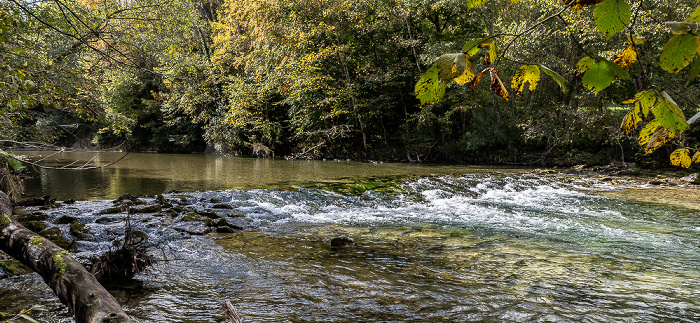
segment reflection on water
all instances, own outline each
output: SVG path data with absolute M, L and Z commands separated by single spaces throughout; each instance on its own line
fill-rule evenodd
M 130 153 L 125 159 L 107 168 L 88 170 L 56 170 L 38 169 L 36 178 L 25 180 L 26 192 L 28 197 L 49 195 L 60 200 L 69 198 L 80 200 L 102 198 L 109 199 L 118 197 L 126 193 L 139 194 L 158 194 L 172 190 L 186 191 L 228 189 L 287 188 L 294 186 L 304 186 L 344 179 L 358 180 L 375 177 L 410 176 L 425 176 L 433 174 L 458 174 L 491 171 L 498 168 L 463 166 L 432 166 L 408 164 L 378 164 L 347 161 L 312 161 L 265 159 L 193 154 L 164 154 Z M 91 160 L 95 164 L 105 164 L 121 158 L 124 153 L 110 152 L 95 153 L 89 152 L 66 152 L 56 154 L 42 162 L 49 166 L 70 164 L 81 165 Z M 52 152 L 19 151 L 15 154 L 28 156 L 35 160 L 54 154 Z

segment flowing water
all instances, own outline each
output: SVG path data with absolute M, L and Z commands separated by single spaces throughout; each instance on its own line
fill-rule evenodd
M 403 168 L 408 165 L 370 165 L 345 162 L 292 162 L 291 167 L 317 169 L 313 179 L 290 179 L 292 175 L 271 175 L 278 182 L 253 187 L 217 180 L 209 189 L 181 174 L 182 183 L 191 183 L 181 192 L 165 194 L 165 200 L 186 210 L 213 212 L 245 230 L 224 234 L 195 235 L 207 225 L 183 220 L 183 215 L 141 214 L 132 216 L 138 228 L 147 232 L 152 241 L 168 244 L 165 253 L 171 259 L 127 285 L 109 286 L 130 315 L 143 322 L 226 322 L 220 303 L 230 300 L 246 322 L 700 322 L 700 224 L 697 188 L 688 187 L 663 188 L 591 177 L 502 170 L 444 168 L 440 176 L 440 169 Z M 78 243 L 77 257 L 107 250 L 122 231 L 126 214 L 98 214 L 113 205 L 107 198 L 124 191 L 117 189 L 107 194 L 88 196 L 93 199 L 45 211 L 53 219 L 69 214 L 90 227 L 90 237 Z M 35 316 L 48 322 L 72 322 L 70 315 L 35 274 L 0 280 L 0 312 L 14 312 L 38 303 L 50 309 Z M 302 182 L 330 182 L 341 177 L 374 177 L 385 175 L 397 176 L 422 175 L 391 187 L 351 195 L 318 188 L 300 188 Z M 332 248 L 330 239 L 346 236 L 354 241 L 353 247 Z M 179 180 L 167 176 L 160 185 L 164 192 Z M 142 169 L 125 172 L 146 178 L 154 176 Z M 342 164 L 338 172 L 320 169 Z M 258 160 L 245 159 L 237 162 L 255 164 Z M 67 233 L 67 225 L 57 225 Z M 155 198 L 142 198 L 152 204 Z M 262 173 L 276 172 L 266 168 Z

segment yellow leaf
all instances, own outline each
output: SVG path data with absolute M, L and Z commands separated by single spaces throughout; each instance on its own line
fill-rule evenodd
M 593 57 L 586 56 L 582 58 L 581 58 L 576 65 L 577 73 L 577 74 L 581 74 L 585 72 L 589 69 L 595 64 L 595 59 L 591 58 Z
M 634 46 L 630 44 L 624 51 L 616 56 L 613 61 L 617 64 L 624 68 L 630 67 L 637 62 L 637 58 L 638 56 Z
M 638 109 L 635 107 L 625 116 L 622 123 L 620 127 L 623 133 L 627 135 L 628 134 L 637 127 L 638 123 L 642 121 L 642 118 L 639 116 Z
M 454 79 L 454 81 L 458 83 L 459 85 L 463 85 L 467 83 L 472 81 L 474 78 L 474 73 L 472 64 L 471 60 L 467 58 L 465 61 L 465 66 L 466 66 L 462 74 Z
M 634 36 L 634 38 L 633 38 L 629 35 L 627 35 L 628 43 L 628 44 L 632 44 L 639 45 L 645 43 L 648 39 L 644 37 L 640 36 Z
M 524 65 L 517 70 L 514 75 L 511 86 L 518 96 L 522 96 L 525 84 L 528 83 L 529 85 L 528 89 L 531 91 L 534 91 L 540 79 L 540 68 L 536 65 Z
M 689 168 L 692 162 L 691 158 L 689 155 L 689 149 L 676 149 L 672 154 L 671 152 L 670 159 L 671 163 L 675 166 L 680 166 L 685 168 Z
M 662 146 L 672 139 L 676 133 L 670 132 L 663 127 L 661 125 L 657 120 L 653 120 L 646 125 L 642 130 L 638 138 L 638 142 L 640 146 L 644 148 L 646 154 L 650 154 L 658 148 Z
M 700 163 L 700 152 L 696 152 L 693 156 L 692 158 L 692 162 L 695 163 Z
M 490 39 L 489 39 L 482 42 L 478 45 L 479 49 L 487 46 L 489 47 L 488 54 L 488 58 L 484 55 L 483 61 L 485 65 L 492 63 L 496 60 L 497 56 L 497 47 L 495 43 Z

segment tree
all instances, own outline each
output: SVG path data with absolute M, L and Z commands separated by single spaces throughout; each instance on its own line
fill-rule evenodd
M 646 85 L 657 81 L 649 77 L 649 69 L 660 68 L 671 73 L 677 73 L 692 62 L 700 48 L 695 30 L 700 19 L 700 7 L 690 14 L 687 22 L 672 21 L 664 23 L 674 34 L 661 49 L 657 66 L 650 67 L 638 62 L 642 46 L 648 39 L 642 36 L 652 30 L 657 31 L 663 27 L 654 22 L 657 10 L 641 1 L 630 4 L 623 0 L 583 1 L 576 0 L 558 5 L 549 4 L 548 13 L 536 22 L 520 31 L 506 32 L 490 37 L 479 38 L 466 43 L 460 53 L 446 54 L 439 57 L 434 64 L 421 78 L 416 85 L 416 95 L 424 105 L 437 103 L 442 99 L 449 84 L 453 80 L 460 85 L 471 84 L 472 91 L 478 85 L 483 75 L 488 71 L 491 81 L 490 89 L 505 100 L 509 100 L 509 93 L 497 70 L 503 60 L 522 62 L 530 59 L 525 51 L 524 57 L 507 58 L 508 51 L 517 39 L 529 35 L 549 22 L 562 21 L 574 40 L 571 24 L 579 24 L 583 16 L 590 13 L 589 7 L 594 6 L 592 21 L 597 29 L 607 40 L 600 46 L 585 46 L 578 40 L 577 45 L 584 56 L 575 65 L 584 87 L 590 90 L 596 95 L 611 86 L 616 79 L 634 83 L 627 89 L 637 88 L 637 95 L 621 103 L 635 105 L 623 120 L 622 131 L 626 134 L 637 128 L 640 122 L 646 121 L 644 128 L 640 131 L 638 142 L 647 155 L 679 136 L 700 114 L 686 121 L 683 112 L 667 92 Z M 525 90 L 534 91 L 541 79 L 541 73 L 550 76 L 566 94 L 568 81 L 554 70 L 537 63 L 522 63 L 512 76 L 511 87 L 519 97 Z M 671 155 L 672 164 L 689 167 L 693 160 L 700 161 L 700 153 L 690 157 L 688 148 L 681 148 Z M 700 60 L 695 60 L 688 78 L 688 84 L 700 75 Z M 609 51 L 621 37 L 623 30 L 626 35 L 625 47 L 621 52 Z M 485 51 L 481 61 L 484 68 L 478 75 L 474 69 L 474 56 Z M 532 9 L 539 1 L 520 1 L 519 4 L 528 3 Z M 473 7 L 483 5 L 486 1 L 471 1 Z M 503 49 L 499 51 L 499 39 Z M 670 18 L 678 20 L 678 16 Z

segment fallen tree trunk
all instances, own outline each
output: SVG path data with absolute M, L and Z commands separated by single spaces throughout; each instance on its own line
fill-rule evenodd
M 12 206 L 5 193 L 0 191 L 0 249 L 11 256 L 37 272 L 41 276 L 62 302 L 68 306 L 77 322 L 81 323 L 112 322 L 133 322 L 131 318 L 125 313 L 116 299 L 104 289 L 100 283 L 78 262 L 65 250 L 19 224 L 11 217 Z

